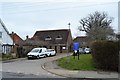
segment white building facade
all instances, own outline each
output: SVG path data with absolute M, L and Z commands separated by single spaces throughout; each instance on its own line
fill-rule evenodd
M 13 41 L 9 34 L 9 33 L 6 27 L 0 18 L 0 53 L 10 53 L 12 49 L 13 45 L 12 47 L 13 44 Z

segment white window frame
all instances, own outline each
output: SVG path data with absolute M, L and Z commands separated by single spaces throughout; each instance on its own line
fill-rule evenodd
M 48 36 L 44 39 L 47 40 L 51 40 L 53 39 L 49 36 Z
M 56 40 L 62 40 L 63 39 L 59 34 L 59 38 L 57 35 Z

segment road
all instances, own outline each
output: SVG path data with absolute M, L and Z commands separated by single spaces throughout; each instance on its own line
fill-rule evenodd
M 2 77 L 3 79 L 1 80 L 41 80 L 45 79 L 48 80 L 46 79 L 51 80 L 57 80 L 55 79 L 62 80 L 103 80 L 101 79 L 81 79 L 77 78 L 79 79 L 75 78 L 76 79 L 71 78 L 67 78 L 53 74 L 50 73 L 43 69 L 41 66 L 46 62 L 52 61 L 57 59 L 63 57 L 67 56 L 67 54 L 61 54 L 51 57 L 43 58 L 41 59 L 27 60 L 27 58 L 14 60 L 12 61 L 7 61 L 6 63 L 6 61 L 2 63 L 2 70 L 0 67 L 0 76 L 2 72 Z
M 7 62 L 3 62 L 2 65 L 2 77 L 5 78 L 63 78 L 63 77 L 53 74 L 52 74 L 48 72 L 43 69 L 42 68 L 41 66 L 46 62 L 58 59 L 59 58 L 66 56 L 66 54 L 61 54 L 51 57 L 44 58 L 31 60 L 23 59 L 19 59 L 15 61 Z

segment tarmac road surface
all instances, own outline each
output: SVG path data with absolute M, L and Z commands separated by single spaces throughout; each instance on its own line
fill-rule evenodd
M 66 56 L 66 54 L 59 54 L 61 55 L 57 55 L 52 57 L 43 58 L 39 59 L 27 60 L 27 58 L 23 59 L 14 60 L 12 61 L 8 61 L 2 62 L 2 73 L 3 71 L 2 77 L 7 78 L 13 78 L 11 77 L 16 78 L 23 78 L 21 77 L 26 78 L 30 78 L 34 77 L 43 78 L 65 78 L 54 74 L 52 74 L 48 72 L 43 69 L 42 69 L 41 65 L 45 63 L 46 62 L 54 60 L 62 57 Z

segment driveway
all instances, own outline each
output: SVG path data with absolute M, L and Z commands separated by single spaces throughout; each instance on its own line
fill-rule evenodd
M 63 78 L 63 77 L 53 74 L 52 74 L 48 72 L 41 68 L 43 67 L 40 66 L 46 62 L 55 60 L 62 57 L 67 56 L 66 54 L 60 54 L 52 57 L 50 57 L 44 58 L 31 60 L 27 60 L 27 58 L 25 59 L 19 59 L 14 61 L 13 59 L 13 61 L 3 62 L 2 65 L 2 70 L 3 74 L 1 75 L 5 78 L 7 78 L 16 77 L 14 78 L 19 77 L 30 78 L 29 74 L 30 75 L 35 75 L 30 77 L 46 78 Z M 24 77 L 23 75 L 24 73 Z M 13 76 L 10 76 L 11 75 Z M 25 76 L 26 75 L 28 76 Z

